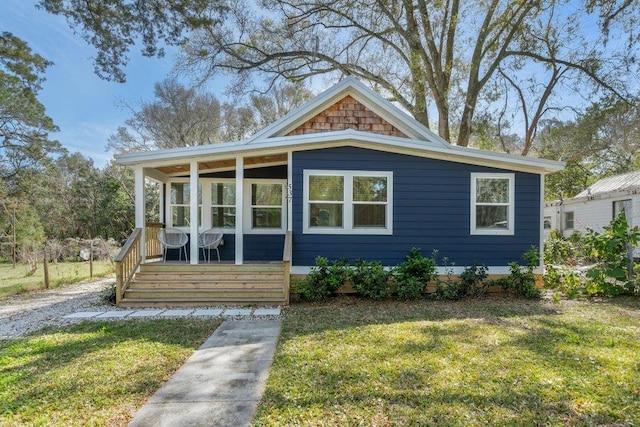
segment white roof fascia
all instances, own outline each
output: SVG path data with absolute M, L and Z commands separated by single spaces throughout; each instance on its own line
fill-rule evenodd
M 391 124 L 412 138 L 429 141 L 436 142 L 446 147 L 451 146 L 445 140 L 417 121 L 405 112 L 388 101 L 353 76 L 349 76 L 283 117 L 255 134 L 246 141 L 247 144 L 252 144 L 259 140 L 275 138 L 291 131 L 301 124 L 323 111 L 346 96 L 350 95 Z
M 219 148 L 224 147 L 224 151 L 232 150 L 245 145 L 245 141 L 229 142 L 203 145 L 199 146 L 182 147 L 166 149 L 128 153 L 124 153 L 113 155 L 117 164 L 129 165 L 166 160 L 190 159 L 189 158 L 206 156 L 213 153 L 217 153 Z
M 498 153 L 470 148 L 448 146 L 443 148 L 437 143 L 350 130 L 301 135 L 295 138 L 289 137 L 277 137 L 256 141 L 251 144 L 215 144 L 206 146 L 190 147 L 178 151 L 174 149 L 153 152 L 135 153 L 118 156 L 117 161 L 122 164 L 129 165 L 142 164 L 146 167 L 163 166 L 184 162 L 196 157 L 202 161 L 214 157 L 235 156 L 241 153 L 259 152 L 264 155 L 286 151 L 298 151 L 327 148 L 349 145 L 356 145 L 363 148 L 372 148 L 397 153 L 497 168 L 536 173 L 547 173 L 561 170 L 565 164 L 556 161 Z

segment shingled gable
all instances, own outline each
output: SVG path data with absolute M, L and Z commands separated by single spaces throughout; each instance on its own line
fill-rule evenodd
M 421 124 L 355 78 L 349 76 L 334 86 L 253 136 L 247 140 L 247 144 L 262 142 L 269 138 L 294 136 L 325 132 L 338 132 L 347 130 L 423 141 L 441 147 L 449 147 L 446 141 Z

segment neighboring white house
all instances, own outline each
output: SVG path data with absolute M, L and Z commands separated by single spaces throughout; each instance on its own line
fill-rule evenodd
M 560 230 L 566 238 L 575 232 L 585 233 L 589 229 L 599 232 L 603 232 L 603 227 L 609 224 L 619 212 L 624 211 L 628 222 L 632 226 L 640 226 L 640 171 L 602 179 L 598 181 L 574 197 L 569 199 L 546 202 L 544 210 L 544 237 L 548 237 L 549 232 L 554 229 Z M 639 255 L 636 247 L 635 256 Z

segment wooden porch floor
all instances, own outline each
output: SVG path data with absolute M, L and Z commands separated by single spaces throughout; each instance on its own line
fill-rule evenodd
M 186 262 L 170 261 L 164 262 L 157 260 L 140 265 L 140 269 L 126 290 L 120 302 L 120 307 L 191 306 L 239 305 L 279 305 L 286 304 L 288 300 L 284 262 L 267 262 L 236 265 L 232 262 L 215 262 L 193 265 Z

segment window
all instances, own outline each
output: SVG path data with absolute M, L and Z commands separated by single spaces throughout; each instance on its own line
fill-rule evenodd
M 471 173 L 471 234 L 486 235 L 514 235 L 514 174 Z
M 573 229 L 574 227 L 574 212 L 565 212 L 565 229 Z
M 551 228 L 551 217 L 549 216 L 545 216 L 544 219 L 544 229 L 546 230 L 550 230 Z
M 613 219 L 617 218 L 617 217 L 621 212 L 624 213 L 626 219 L 629 220 L 630 216 L 630 212 L 632 204 L 630 199 L 625 200 L 613 201 Z
M 170 189 L 170 218 L 172 227 L 186 227 L 190 226 L 190 220 L 191 216 L 190 203 L 192 197 L 190 183 L 186 182 L 171 182 Z M 197 195 L 198 201 L 198 225 L 200 226 L 202 222 L 202 187 L 199 183 Z
M 254 233 L 271 233 L 275 231 L 279 232 L 286 230 L 286 201 L 285 192 L 286 180 L 260 180 L 258 181 L 247 181 L 245 188 L 249 190 L 245 192 L 245 225 L 247 232 Z
M 304 174 L 305 180 L 305 196 L 303 217 L 305 233 L 334 234 L 340 233 L 355 234 L 392 234 L 392 172 L 352 171 L 329 171 L 305 170 Z
M 235 182 L 214 182 L 210 184 L 211 188 L 211 227 L 216 228 L 235 228 L 236 214 L 236 199 Z

